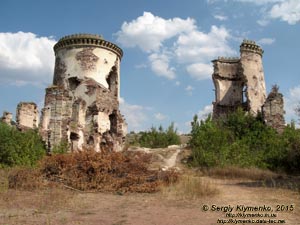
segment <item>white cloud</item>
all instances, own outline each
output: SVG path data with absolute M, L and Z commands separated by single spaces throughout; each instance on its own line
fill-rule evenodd
M 190 85 L 189 85 L 184 89 L 187 91 L 191 91 L 195 89 Z
M 200 63 L 194 63 L 196 64 L 192 64 L 186 67 L 187 71 L 191 76 L 192 77 L 198 80 L 202 80 L 211 78 L 211 77 L 213 70 L 212 65 L 208 64 Z
M 180 86 L 181 83 L 178 81 L 176 81 L 175 84 L 175 86 Z
M 224 56 L 235 54 L 235 51 L 231 49 L 227 42 L 230 37 L 230 35 L 226 28 L 222 27 L 218 27 L 213 25 L 209 33 L 205 33 L 197 30 L 195 30 L 187 34 L 181 34 L 178 38 L 176 45 L 175 53 L 178 61 L 183 63 L 186 62 L 205 62 L 209 61 L 213 58 L 221 55 Z
M 175 72 L 175 68 L 169 66 L 169 56 L 165 54 L 162 54 L 154 53 L 150 55 L 149 58 L 151 64 L 151 68 L 153 72 L 159 76 L 165 77 L 165 78 L 169 79 L 173 79 L 176 77 Z
M 198 116 L 199 120 L 205 120 L 208 116 L 208 115 L 212 113 L 213 109 L 213 105 L 208 105 L 206 106 L 198 112 Z
M 175 63 L 177 67 L 197 64 L 208 64 L 210 60 L 218 56 L 227 56 L 237 53 L 228 46 L 228 41 L 231 37 L 229 31 L 224 27 L 212 26 L 209 32 L 200 31 L 196 24 L 195 20 L 190 18 L 184 19 L 178 18 L 166 19 L 156 16 L 149 12 L 144 12 L 143 15 L 130 22 L 124 22 L 120 31 L 116 33 L 118 42 L 125 47 L 138 47 L 148 55 L 151 70 L 157 75 L 171 80 L 176 78 Z M 192 71 L 191 76 L 199 80 L 199 75 L 194 75 L 193 66 L 188 70 Z
M 257 20 L 257 23 L 261 26 L 267 26 L 268 25 L 270 21 L 268 19 L 265 18 Z
M 198 119 L 199 121 L 207 119 L 208 115 L 212 113 L 213 111 L 213 105 L 208 105 L 206 106 L 197 113 Z M 188 121 L 184 123 L 184 125 L 187 129 L 188 130 L 192 129 L 191 128 L 191 125 L 192 121 Z
M 175 18 L 166 20 L 160 17 L 156 16 L 149 12 L 144 12 L 143 15 L 132 21 L 123 23 L 121 29 L 117 34 L 117 41 L 126 47 L 138 47 L 146 52 L 157 51 L 159 50 L 165 40 L 169 39 L 183 32 L 188 32 L 195 29 L 195 20 L 188 18 L 186 20 L 179 18 Z
M 147 117 L 146 111 L 147 109 L 143 106 L 137 105 L 133 105 L 128 103 L 122 98 L 120 98 L 120 110 L 125 117 L 126 121 L 128 124 L 131 130 L 138 131 L 139 131 L 143 129 L 144 122 L 148 120 L 148 115 Z
M 25 84 L 44 85 L 49 84 L 53 76 L 54 60 L 54 56 L 53 47 L 56 42 L 52 37 L 39 37 L 35 34 L 31 33 L 18 32 L 16 33 L 0 33 L 0 81 L 3 82 L 16 85 L 27 85 Z
M 258 44 L 265 45 L 270 45 L 274 43 L 275 41 L 275 39 L 273 38 L 263 38 L 259 40 L 258 43 Z
M 213 15 L 214 18 L 221 21 L 225 21 L 229 18 L 227 16 L 221 15 L 215 14 L 217 15 Z
M 194 89 L 194 87 L 190 85 L 188 85 L 185 89 L 185 91 L 189 94 L 187 95 L 192 95 L 192 93 Z
M 167 117 L 167 116 L 161 113 L 156 113 L 154 116 L 156 120 L 162 121 L 166 119 Z
M 297 116 L 295 112 L 295 110 L 300 104 L 300 85 L 290 89 L 288 94 L 285 98 L 284 96 L 284 105 L 285 113 L 286 111 L 285 117 L 287 121 L 285 122 L 290 122 L 293 118 L 293 120 L 297 120 Z
M 276 19 L 278 18 L 288 23 L 289 24 L 293 25 L 300 21 L 300 1 L 298 0 L 288 0 L 278 4 L 275 4 L 269 12 L 270 17 L 274 19 Z
M 253 4 L 257 6 L 262 7 L 261 10 L 262 18 L 258 20 L 257 21 L 258 25 L 265 26 L 269 24 L 270 20 L 275 19 L 279 19 L 291 25 L 293 25 L 299 22 L 300 20 L 300 1 L 298 0 L 233 0 L 237 2 L 244 3 Z M 221 0 L 208 0 L 208 3 L 213 3 L 217 2 Z M 221 1 L 226 2 L 227 2 L 227 0 L 223 0 Z
M 291 25 L 293 25 L 299 22 L 300 20 L 300 1 L 298 0 L 235 0 L 235 1 L 243 3 L 250 3 L 263 7 L 261 11 L 262 17 L 262 19 L 259 19 L 257 22 L 259 25 L 264 26 L 268 25 L 271 19 L 279 19 L 286 22 Z
M 252 3 L 258 5 L 262 5 L 276 3 L 284 1 L 282 0 L 236 0 L 234 1 L 245 3 Z

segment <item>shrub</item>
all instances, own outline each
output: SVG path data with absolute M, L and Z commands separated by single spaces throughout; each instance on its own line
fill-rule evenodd
M 198 122 L 198 116 L 195 116 L 192 125 L 192 129 L 191 133 L 192 137 L 189 143 L 192 148 L 193 152 L 192 151 L 193 165 L 196 166 L 202 166 L 209 167 L 213 166 L 222 165 L 226 162 L 227 154 L 227 150 L 232 138 L 232 134 L 227 130 L 223 129 L 223 130 L 219 129 L 216 123 L 213 122 L 210 117 L 205 121 Z
M 274 129 L 265 125 L 260 115 L 255 117 L 239 109 L 226 117 L 214 121 L 209 117 L 204 121 L 199 121 L 196 115 L 192 123 L 191 139 L 189 143 L 192 150 L 192 160 L 191 164 L 195 166 L 210 167 L 239 166 L 237 167 L 255 167 L 280 171 L 283 170 L 295 173 L 300 173 L 300 131 L 293 126 L 287 126 L 282 134 L 277 133 Z
M 289 172 L 296 172 L 300 173 L 300 130 L 295 128 L 294 126 L 287 126 L 284 131 L 282 135 L 283 143 L 284 150 L 282 151 L 281 155 L 277 156 L 282 160 L 280 166 L 284 168 Z
M 60 142 L 59 144 L 55 145 L 51 151 L 51 154 L 63 154 L 68 152 L 69 146 L 68 142 Z
M 16 128 L 12 127 L 0 122 L 0 167 L 11 166 L 19 166 L 21 165 L 32 166 L 36 164 L 36 162 L 44 156 L 46 152 L 44 145 L 41 139 L 36 130 L 30 130 L 23 132 L 18 131 Z
M 152 127 L 150 131 L 145 132 L 141 132 L 138 141 L 141 147 L 158 148 L 162 148 L 166 147 L 170 145 L 176 145 L 180 144 L 180 139 L 178 135 L 177 136 L 177 131 L 174 126 L 174 123 L 171 123 L 171 124 L 165 131 L 161 125 L 157 130 L 155 127 Z
M 168 184 L 176 182 L 178 178 L 178 173 L 174 171 L 157 171 L 149 170 L 148 166 L 150 162 L 151 155 L 139 152 L 98 152 L 84 150 L 86 151 L 66 154 L 57 154 L 45 157 L 41 162 L 34 174 L 29 168 L 28 172 L 23 170 L 18 170 L 9 176 L 9 186 L 12 188 L 31 189 L 40 185 L 28 185 L 42 178 L 48 180 L 48 183 L 61 184 L 67 187 L 83 191 L 90 190 L 98 191 L 137 192 L 144 192 L 148 193 L 158 191 L 162 184 Z M 42 182 L 37 183 L 42 184 Z

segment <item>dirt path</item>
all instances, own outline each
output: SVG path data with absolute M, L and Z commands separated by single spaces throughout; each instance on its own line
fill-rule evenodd
M 72 193 L 68 191 L 64 191 L 55 193 L 43 192 L 21 192 L 11 191 L 8 193 L 0 195 L 0 224 L 18 224 L 22 225 L 47 224 L 61 224 L 108 225 L 179 225 L 183 224 L 188 225 L 217 225 L 223 223 L 217 223 L 218 219 L 226 219 L 225 212 L 219 211 L 212 211 L 214 205 L 220 207 L 234 207 L 233 213 L 237 213 L 236 208 L 239 206 L 261 206 L 272 207 L 273 212 L 267 213 L 276 215 L 275 219 L 285 220 L 285 224 L 292 225 L 300 224 L 300 206 L 299 193 L 281 189 L 259 188 L 244 187 L 239 184 L 240 181 L 224 180 L 205 178 L 220 189 L 220 194 L 212 198 L 205 197 L 197 200 L 183 200 L 169 199 L 160 193 L 152 194 L 128 194 L 122 195 L 98 193 Z M 288 206 L 293 205 L 294 209 L 292 212 L 276 212 L 276 205 L 281 205 Z M 205 204 L 210 208 L 208 212 L 201 210 Z M 10 197 L 10 202 L 5 201 L 5 197 Z M 260 223 L 250 223 L 253 224 L 262 224 Z
M 273 222 L 284 222 L 288 225 L 300 225 L 300 193 L 295 191 L 284 189 L 252 186 L 253 181 L 241 180 L 215 179 L 208 177 L 201 177 L 202 181 L 210 184 L 218 189 L 220 193 L 212 197 L 203 197 L 192 200 L 181 199 L 181 196 L 173 198 L 166 195 L 162 192 L 153 194 L 126 194 L 122 195 L 115 193 L 81 193 L 58 189 L 30 192 L 10 190 L 6 192 L 0 192 L 0 225 L 14 224 L 23 225 L 33 225 L 48 224 L 58 225 L 62 224 L 71 225 L 75 224 L 90 225 L 189 225 L 208 225 L 231 224 L 262 224 L 263 221 L 256 222 L 257 219 L 264 219 Z M 161 164 L 158 166 L 168 166 L 168 168 L 176 166 L 178 156 L 181 150 L 177 148 L 172 149 L 159 149 L 151 150 L 147 149 L 148 152 L 154 152 L 158 155 L 156 163 Z M 234 218 L 225 216 L 232 209 L 231 216 L 241 212 L 241 215 L 248 216 L 257 213 L 262 214 L 264 217 L 256 217 Z M 271 210 L 261 212 L 247 211 L 243 214 L 242 210 L 247 207 L 261 207 L 265 210 Z M 253 223 L 237 223 L 249 219 L 255 219 Z M 233 219 L 232 223 L 224 223 L 229 219 Z M 202 210 L 207 207 L 208 211 Z M 279 207 L 280 211 L 276 211 Z
M 153 168 L 157 169 L 160 168 L 164 170 L 167 170 L 176 166 L 177 158 L 179 154 L 182 150 L 179 146 L 172 146 L 174 147 L 166 148 L 159 148 L 155 149 L 145 148 L 133 148 L 128 150 L 131 151 L 139 151 L 147 153 L 153 154 L 152 164 Z

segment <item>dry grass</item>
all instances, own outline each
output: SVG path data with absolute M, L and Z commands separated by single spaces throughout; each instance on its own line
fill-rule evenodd
M 236 179 L 240 179 L 259 180 L 274 179 L 279 177 L 280 175 L 268 170 L 264 170 L 256 168 L 245 168 L 235 167 L 231 166 L 233 167 L 217 168 L 212 168 L 204 170 L 202 170 L 203 173 L 208 176 L 217 178 Z
M 6 191 L 0 194 L 0 211 L 5 212 L 5 210 L 13 209 L 18 210 L 28 210 L 34 213 L 49 212 L 53 212 L 70 207 L 74 208 L 72 201 L 75 194 L 74 192 L 66 190 L 57 187 L 55 188 L 51 188 L 40 190 L 31 191 L 27 191 L 21 190 L 23 191 L 9 189 Z
M 182 176 L 181 176 L 178 182 L 171 185 L 167 186 L 162 189 L 162 194 L 168 198 L 172 199 L 181 200 L 192 200 L 197 199 L 208 196 L 211 197 L 215 195 L 219 194 L 219 190 L 209 181 L 203 177 L 200 177 L 192 175 L 184 175 Z
M 7 191 L 8 187 L 8 177 L 7 170 L 5 169 L 0 169 L 0 193 L 2 193 L 6 191 Z
M 40 172 L 39 169 L 35 168 L 29 168 L 15 167 L 7 171 L 7 179 L 9 188 L 11 188 L 21 190 L 30 190 L 28 191 L 39 189 L 43 189 L 46 185 L 47 184 L 46 180 L 42 177 Z
M 151 155 L 139 152 L 106 152 L 100 153 L 92 151 L 84 151 L 70 154 L 60 154 L 47 157 L 42 161 L 37 169 L 19 169 L 15 170 L 9 174 L 9 187 L 20 190 L 29 190 L 40 189 L 52 185 L 60 184 L 71 189 L 83 191 L 104 191 L 124 193 L 125 192 L 138 192 L 149 193 L 159 191 L 161 184 L 168 184 L 176 181 L 179 175 L 174 171 L 153 171 L 148 169 L 151 159 Z
M 223 168 L 212 168 L 201 171 L 203 175 L 215 178 L 226 179 L 233 179 L 240 180 L 240 185 L 251 187 L 261 187 L 278 188 L 289 189 L 293 190 L 298 191 L 300 190 L 300 177 L 295 176 L 291 176 L 284 174 L 279 174 L 268 170 L 264 170 L 256 168 L 250 168 L 228 167 Z

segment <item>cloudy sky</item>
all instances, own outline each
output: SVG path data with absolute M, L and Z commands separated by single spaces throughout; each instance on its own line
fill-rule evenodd
M 29 0 L 25 1 L 9 0 L 0 0 L 0 113 L 5 110 L 15 113 L 16 105 L 21 101 L 35 101 L 41 109 L 43 104 L 45 89 L 52 82 L 54 63 L 53 45 L 63 36 L 76 33 L 90 33 L 103 35 L 105 39 L 123 48 L 124 54 L 121 64 L 121 111 L 125 116 L 129 125 L 129 130 L 140 131 L 161 124 L 166 127 L 173 121 L 180 132 L 189 132 L 190 122 L 195 114 L 204 117 L 212 110 L 211 104 L 214 100 L 214 87 L 211 79 L 212 69 L 211 61 L 219 56 L 239 56 L 239 46 L 243 39 L 251 39 L 260 44 L 265 51 L 263 60 L 267 91 L 269 92 L 273 84 L 278 84 L 285 97 L 286 120 L 297 119 L 294 109 L 300 101 L 300 72 L 299 68 L 300 58 L 300 0 L 162 0 L 124 0 L 120 1 L 86 0 L 82 1 L 68 0 Z

